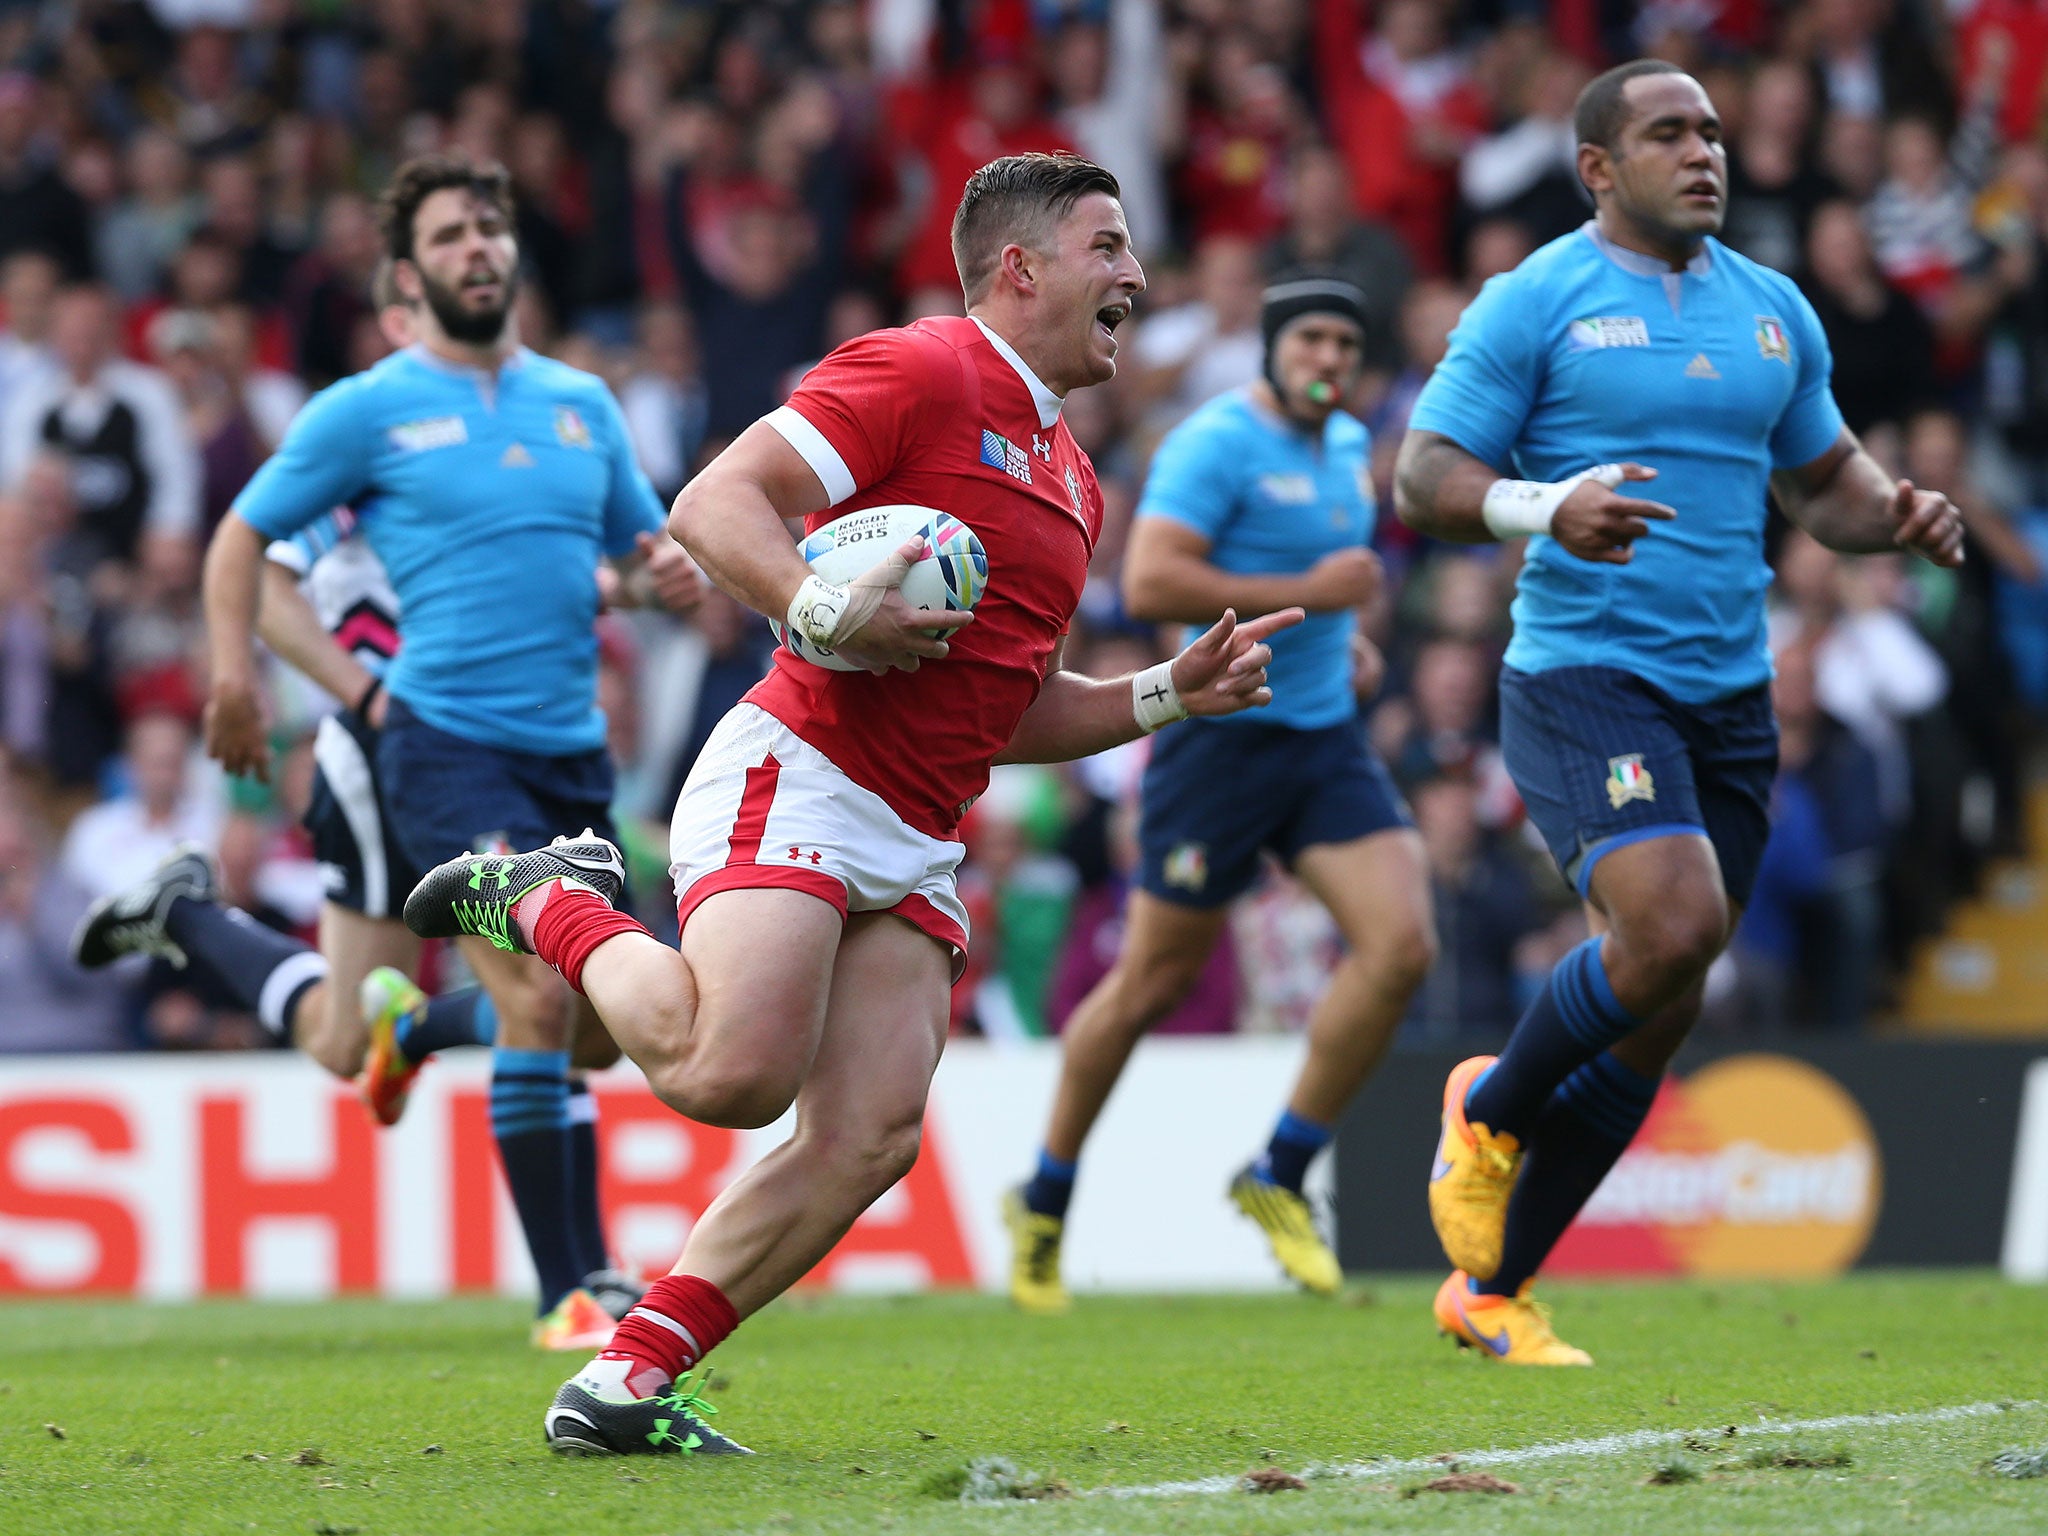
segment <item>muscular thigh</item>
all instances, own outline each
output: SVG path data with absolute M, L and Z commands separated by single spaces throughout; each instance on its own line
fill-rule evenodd
M 802 891 L 783 888 L 739 888 L 710 894 L 688 913 L 681 932 L 681 949 L 697 988 L 692 1050 L 699 1058 L 748 1075 L 767 1070 L 801 1079 L 818 1049 L 846 933 L 853 928 L 832 903 Z
M 1396 827 L 1346 842 L 1314 845 L 1303 850 L 1294 863 L 1295 872 L 1331 913 L 1346 943 L 1354 952 L 1368 954 L 1384 945 L 1425 940 L 1434 930 L 1430 877 L 1420 836 L 1410 828 Z
M 857 1138 L 920 1125 L 931 1079 L 943 1049 L 948 1025 L 952 958 L 946 946 L 897 915 L 861 914 L 850 920 L 839 950 L 821 1037 L 808 1079 L 797 1101 L 800 1133 L 840 1132 Z

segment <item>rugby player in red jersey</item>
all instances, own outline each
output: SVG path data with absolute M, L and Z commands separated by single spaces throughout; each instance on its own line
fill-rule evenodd
M 545 1418 L 550 1444 L 574 1453 L 731 1453 L 744 1449 L 703 1422 L 711 1407 L 688 1387 L 688 1371 L 741 1321 L 799 1280 L 916 1159 L 930 1079 L 946 1038 L 950 984 L 969 940 L 954 877 L 963 852 L 954 829 L 996 762 L 1083 758 L 1183 717 L 1224 715 L 1267 703 L 1265 637 L 1302 618 L 1297 608 L 1239 623 L 1229 614 L 1175 659 L 1133 676 L 1097 681 L 1061 670 L 1061 643 L 1079 602 L 1103 507 L 1093 468 L 1060 417 L 1064 394 L 1114 376 L 1118 330 L 1144 283 L 1110 173 L 1073 156 L 1022 155 L 991 162 L 968 182 L 952 238 L 969 314 L 874 333 L 842 345 L 807 376 L 789 403 L 749 429 L 678 497 L 669 527 L 721 588 L 866 669 L 830 672 L 779 650 L 771 673 L 715 729 L 680 794 L 670 841 L 682 926 L 679 954 L 610 906 L 622 879 L 617 850 L 593 836 L 510 858 L 467 856 L 430 872 L 405 906 L 420 934 L 478 933 L 543 957 L 584 993 L 665 1104 L 702 1123 L 762 1127 L 796 1106 L 795 1135 L 728 1187 L 695 1224 L 673 1273 L 655 1283 L 603 1352 L 561 1389 Z M 988 590 L 972 615 L 913 611 L 895 589 L 921 551 L 915 539 L 845 588 L 811 575 L 783 526 L 901 502 L 946 509 L 976 531 L 990 560 Z

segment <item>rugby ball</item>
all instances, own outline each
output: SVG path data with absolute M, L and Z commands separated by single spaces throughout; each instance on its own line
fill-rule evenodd
M 986 552 L 975 533 L 951 514 L 927 507 L 899 504 L 856 510 L 821 526 L 798 544 L 799 551 L 812 570 L 826 581 L 844 585 L 873 568 L 910 537 L 922 533 L 926 542 L 924 557 L 911 568 L 900 589 L 905 601 L 918 610 L 973 610 L 986 589 L 989 568 Z M 777 639 L 798 657 L 831 671 L 857 671 L 858 666 L 771 620 Z

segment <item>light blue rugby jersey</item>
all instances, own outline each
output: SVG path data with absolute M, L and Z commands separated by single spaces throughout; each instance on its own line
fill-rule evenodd
M 288 538 L 341 503 L 356 507 L 362 532 L 386 568 L 404 613 L 404 643 L 388 678 L 389 691 L 431 725 L 473 741 L 517 751 L 566 756 L 602 746 L 606 721 L 595 703 L 599 556 L 629 553 L 638 533 L 663 527 L 662 507 L 632 452 L 623 416 L 600 378 L 521 349 L 494 377 L 450 364 L 415 346 L 322 391 L 297 415 L 280 446 L 238 497 L 233 510 L 270 538 Z
M 1244 389 L 1209 400 L 1171 431 L 1156 450 L 1137 515 L 1162 517 L 1192 528 L 1210 541 L 1209 560 L 1224 571 L 1249 575 L 1298 574 L 1334 550 L 1370 544 L 1376 517 L 1370 479 L 1370 436 L 1361 422 L 1340 410 L 1326 419 L 1319 442 L 1256 403 Z M 1228 719 L 1309 729 L 1328 727 L 1356 716 L 1350 647 L 1356 619 L 1347 611 L 1309 615 L 1302 624 L 1272 637 L 1271 706 Z
M 1674 507 L 1677 520 L 1652 523 L 1627 566 L 1583 561 L 1546 536 L 1532 538 L 1518 585 L 1507 664 L 1532 673 L 1574 664 L 1611 666 L 1632 673 L 1689 702 L 1706 702 L 1761 684 L 1771 676 L 1763 600 L 1771 576 L 1762 554 L 1769 473 L 1817 460 L 1834 444 L 1844 424 L 1830 391 L 1831 356 L 1818 318 L 1790 280 L 1711 239 L 1683 273 L 1607 242 L 1590 222 L 1487 283 L 1452 335 L 1449 352 L 1421 391 L 1409 427 L 1443 435 L 1489 464 L 1531 480 L 1553 481 L 1598 464 L 1632 459 L 1661 472 L 1632 493 Z

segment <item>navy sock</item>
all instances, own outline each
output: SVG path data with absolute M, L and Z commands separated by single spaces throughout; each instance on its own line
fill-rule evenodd
M 1594 937 L 1577 946 L 1558 962 L 1540 995 L 1517 1024 L 1495 1064 L 1480 1076 L 1466 1096 L 1467 1119 L 1497 1133 L 1511 1133 L 1524 1143 L 1551 1096 L 1574 1071 L 1639 1026 L 1643 1022 L 1622 1008 L 1614 994 L 1601 960 L 1602 939 Z
M 1038 1214 L 1064 1219 L 1069 1205 L 1078 1168 L 1077 1162 L 1062 1161 L 1041 1149 L 1036 1170 L 1023 1189 L 1023 1200 L 1028 1209 Z
M 1537 1123 L 1507 1213 L 1501 1266 L 1492 1280 L 1472 1283 L 1474 1292 L 1510 1296 L 1537 1271 L 1635 1135 L 1647 1115 L 1659 1087 L 1659 1080 L 1643 1077 L 1605 1052 L 1574 1071 L 1554 1094 Z
M 492 1126 L 508 1184 L 540 1283 L 540 1313 L 544 1315 L 582 1281 L 572 1230 L 569 1162 L 567 1052 L 500 1048 L 495 1051 L 491 1095 Z
M 190 956 L 215 973 L 237 1001 L 254 1013 L 265 1029 L 278 1038 L 288 1038 L 293 1011 L 305 991 L 328 976 L 328 963 L 315 949 L 262 924 L 242 910 L 180 896 L 172 900 L 164 925 L 170 937 Z
M 464 1045 L 489 1045 L 495 1043 L 497 1016 L 489 996 L 481 987 L 470 986 L 429 999 L 425 1008 L 400 1020 L 393 1034 L 399 1051 L 415 1065 L 441 1050 Z
M 1332 1128 L 1297 1115 L 1287 1109 L 1280 1117 L 1265 1152 L 1253 1167 L 1254 1175 L 1297 1194 L 1301 1193 L 1307 1168 L 1314 1157 L 1332 1139 Z
M 609 1266 L 608 1244 L 605 1236 L 600 1196 L 600 1170 L 597 1134 L 597 1104 L 586 1079 L 579 1073 L 569 1079 L 567 1110 L 570 1156 L 570 1190 L 573 1234 L 577 1245 L 577 1262 L 584 1276 Z

